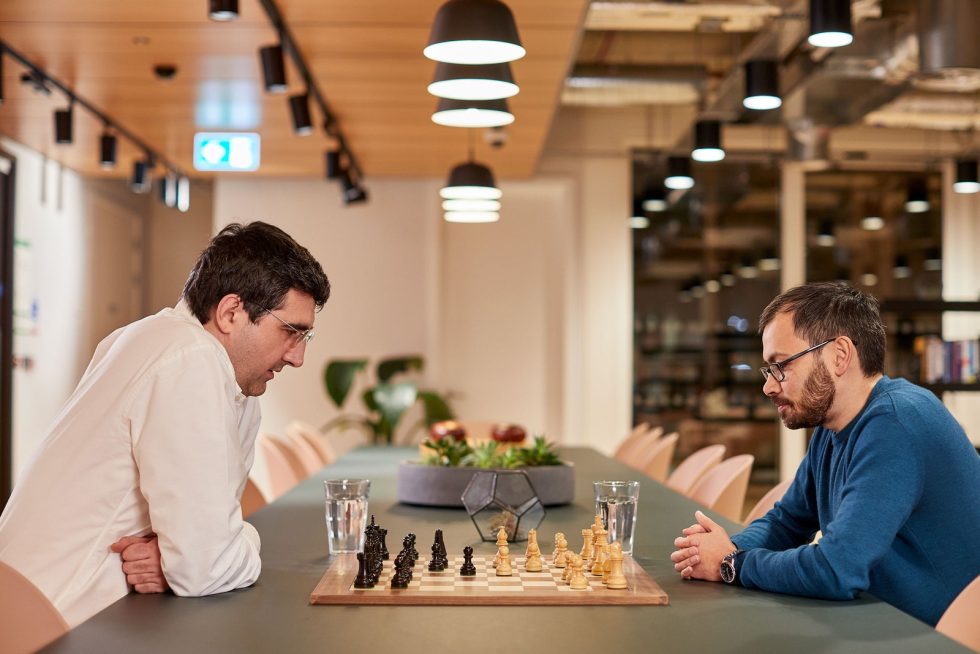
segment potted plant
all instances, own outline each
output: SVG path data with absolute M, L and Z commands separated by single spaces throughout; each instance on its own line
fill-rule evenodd
M 419 401 L 423 404 L 424 417 L 410 429 L 410 433 L 440 421 L 449 420 L 455 417 L 448 403 L 440 394 L 430 390 L 419 390 L 414 381 L 394 379 L 400 375 L 412 371 L 424 370 L 424 359 L 417 355 L 386 358 L 378 361 L 375 370 L 376 383 L 366 388 L 361 395 L 365 413 L 344 412 L 344 406 L 357 377 L 367 370 L 368 359 L 332 360 L 325 365 L 323 381 L 328 396 L 341 413 L 322 426 L 321 431 L 328 434 L 332 429 L 355 428 L 363 430 L 373 444 L 391 444 L 397 427 L 406 411 Z

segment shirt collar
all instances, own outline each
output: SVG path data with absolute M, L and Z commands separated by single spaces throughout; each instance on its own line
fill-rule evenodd
M 185 298 L 181 297 L 173 309 L 173 312 L 179 317 L 200 327 L 205 333 L 214 343 L 223 354 L 233 379 L 235 378 L 233 365 L 224 346 L 209 332 L 194 314 Z M 237 391 L 235 398 L 236 404 L 242 404 L 247 398 L 242 391 L 236 380 L 235 384 Z

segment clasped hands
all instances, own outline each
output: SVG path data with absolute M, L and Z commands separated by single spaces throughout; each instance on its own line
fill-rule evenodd
M 121 555 L 122 569 L 126 575 L 127 583 L 133 587 L 137 593 L 161 593 L 168 590 L 169 586 L 163 574 L 160 557 L 160 553 L 157 536 L 152 533 L 145 536 L 127 536 L 117 541 L 111 545 L 111 551 Z
M 720 581 L 720 566 L 723 558 L 736 548 L 723 528 L 699 510 L 695 513 L 696 523 L 682 530 L 682 536 L 675 539 L 674 544 L 677 549 L 670 556 L 676 570 L 686 579 L 700 579 L 710 581 Z

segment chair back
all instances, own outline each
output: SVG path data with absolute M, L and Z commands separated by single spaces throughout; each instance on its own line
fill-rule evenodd
M 293 452 L 299 460 L 302 466 L 304 479 L 317 473 L 323 466 L 319 453 L 301 436 L 293 432 L 286 432 L 286 436 L 282 440 Z
M 613 457 L 622 462 L 630 449 L 635 445 L 635 441 L 650 430 L 650 424 L 646 422 L 642 422 L 632 428 L 631 432 L 619 443 Z
M 642 470 L 646 461 L 651 455 L 660 437 L 660 428 L 658 427 L 648 431 L 635 440 L 631 447 L 624 452 L 618 460 L 622 463 L 638 470 Z
M 742 515 L 749 479 L 754 461 L 754 455 L 742 454 L 730 458 L 718 464 L 706 473 L 691 490 L 690 497 L 714 511 L 733 521 L 738 522 Z
M 936 626 L 936 630 L 950 638 L 975 651 L 980 653 L 980 597 L 980 575 L 962 590 L 946 610 Z
M 267 479 L 266 491 L 268 500 L 273 501 L 293 488 L 301 480 L 284 452 L 284 448 L 271 436 L 261 432 L 256 439 L 256 447 L 265 463 Z
M 286 460 L 297 482 L 304 480 L 308 475 L 307 468 L 298 454 L 290 442 L 285 437 L 274 434 L 268 434 L 268 438 L 275 448 L 279 450 L 282 455 Z
M 7 564 L 0 562 L 0 650 L 6 654 L 24 654 L 37 651 L 69 631 L 69 626 L 45 595 L 29 580 Z
M 266 505 L 267 501 L 262 492 L 250 476 L 246 481 L 246 484 L 240 502 L 243 518 L 246 518 Z
M 336 450 L 326 437 L 319 432 L 316 428 L 304 422 L 293 420 L 286 428 L 287 435 L 294 434 L 304 439 L 317 453 L 322 467 L 323 466 L 331 465 L 337 458 Z
M 771 510 L 774 506 L 784 495 L 792 483 L 794 478 L 790 477 L 776 485 L 763 496 L 750 511 L 744 520 L 742 525 L 746 526 L 755 520 L 762 517 Z
M 718 464 L 724 456 L 727 447 L 720 444 L 713 444 L 700 449 L 692 453 L 679 464 L 667 479 L 666 485 L 681 494 L 688 495 L 691 489 L 706 472 Z
M 642 465 L 642 469 L 645 474 L 660 483 L 664 483 L 667 477 L 669 467 L 674 455 L 679 437 L 677 431 L 660 438 L 654 443 L 649 455 L 645 459 Z

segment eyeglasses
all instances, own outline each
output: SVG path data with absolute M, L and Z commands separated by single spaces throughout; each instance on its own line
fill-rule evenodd
M 784 381 L 786 377 L 784 368 L 789 363 L 811 352 L 815 351 L 837 339 L 831 338 L 791 356 L 781 361 L 768 364 L 759 368 L 760 371 L 767 382 L 771 374 L 778 382 Z
M 308 343 L 313 339 L 315 332 L 313 328 L 306 330 L 301 330 L 286 322 L 280 318 L 271 310 L 267 309 L 262 310 L 273 317 L 294 333 L 292 337 L 293 341 L 293 345 L 299 345 L 301 342 Z

